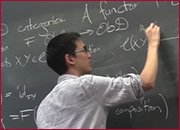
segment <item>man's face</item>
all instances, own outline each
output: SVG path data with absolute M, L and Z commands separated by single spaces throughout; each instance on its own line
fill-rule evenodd
M 75 53 L 76 56 L 75 61 L 75 66 L 76 70 L 81 74 L 79 75 L 90 74 L 92 70 L 92 66 L 91 59 L 90 61 L 91 56 L 87 50 L 84 43 L 80 40 L 77 40 L 75 43 L 77 47 L 76 46 Z

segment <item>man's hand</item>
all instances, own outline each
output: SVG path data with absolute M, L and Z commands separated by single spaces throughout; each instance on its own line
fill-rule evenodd
M 150 24 L 150 25 L 145 31 L 146 36 L 148 40 L 149 45 L 155 46 L 159 46 L 160 40 L 160 28 L 156 25 L 153 23 Z

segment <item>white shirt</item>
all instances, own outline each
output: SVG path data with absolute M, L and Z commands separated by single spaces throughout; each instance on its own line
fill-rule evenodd
M 136 100 L 144 96 L 144 92 L 142 88 L 142 84 L 141 79 L 139 75 L 130 74 L 125 77 L 121 77 L 115 78 L 96 76 L 90 75 L 86 75 L 79 77 L 72 75 L 66 74 L 59 77 L 58 83 L 54 88 L 45 98 L 40 104 L 37 112 L 36 123 L 39 129 L 106 129 L 106 122 L 108 111 L 110 108 L 116 105 Z

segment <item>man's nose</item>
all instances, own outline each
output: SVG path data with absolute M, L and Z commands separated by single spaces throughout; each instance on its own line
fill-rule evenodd
M 88 53 L 88 58 L 91 58 L 91 55 L 88 51 L 87 55 Z

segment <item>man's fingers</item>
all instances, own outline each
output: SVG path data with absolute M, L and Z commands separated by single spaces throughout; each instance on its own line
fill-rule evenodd
M 151 23 L 148 28 L 147 28 L 145 32 L 148 33 L 152 32 L 153 30 L 153 32 L 156 31 L 160 31 L 160 30 L 159 26 L 155 25 L 157 24 Z
M 151 23 L 150 26 L 151 29 L 154 28 L 155 24 L 153 23 Z
M 156 24 L 153 29 L 156 30 L 158 27 Z
M 159 31 L 160 29 L 160 27 L 156 25 L 154 26 L 154 30 Z
M 148 26 L 150 27 L 147 27 L 146 31 L 148 31 L 154 28 L 155 24 L 153 23 L 152 23 Z

